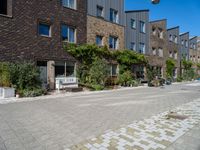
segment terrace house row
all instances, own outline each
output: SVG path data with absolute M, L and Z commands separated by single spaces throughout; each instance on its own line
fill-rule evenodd
M 42 81 L 49 84 L 51 89 L 55 89 L 55 79 L 61 77 L 76 76 L 76 60 L 64 50 L 63 45 L 69 42 L 79 44 L 89 43 L 90 44 L 96 44 L 99 46 L 106 46 L 111 50 L 118 50 L 129 49 L 146 55 L 152 67 L 159 70 L 161 76 L 165 77 L 165 60 L 170 57 L 176 60 L 176 68 L 174 71 L 174 77 L 176 77 L 180 71 L 180 60 L 183 58 L 189 58 L 198 60 L 198 53 L 191 51 L 196 49 L 196 38 L 189 39 L 189 33 L 186 33 L 179 35 L 179 27 L 167 29 L 167 20 L 149 21 L 149 10 L 138 10 L 124 11 L 124 0 L 60 0 L 54 1 L 44 0 L 36 1 L 28 0 L 24 2 L 19 0 L 1 0 L 0 11 L 0 61 L 10 61 L 14 62 L 19 61 L 33 61 L 40 68 Z M 143 78 L 145 70 L 143 66 L 138 66 L 133 66 L 133 72 L 136 73 L 138 78 Z M 118 71 L 117 63 L 111 64 L 111 76 L 116 76 Z

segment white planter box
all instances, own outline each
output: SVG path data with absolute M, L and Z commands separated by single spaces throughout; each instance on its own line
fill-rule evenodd
M 15 89 L 13 88 L 8 88 L 0 87 L 0 98 L 6 98 L 15 97 Z

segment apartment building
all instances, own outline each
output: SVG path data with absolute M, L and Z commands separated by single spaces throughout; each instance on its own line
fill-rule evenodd
M 168 57 L 168 46 L 167 29 L 167 21 L 168 20 L 165 19 L 161 20 L 151 21 L 149 26 L 150 30 L 150 44 L 149 42 L 150 52 L 148 58 L 148 60 L 150 64 L 153 68 L 157 70 L 161 77 L 166 77 L 165 73 L 166 71 L 166 61 Z
M 189 60 L 189 32 L 184 33 L 180 34 L 180 58 L 183 59 Z
M 146 54 L 150 53 L 149 52 L 149 10 L 134 10 L 132 11 L 126 11 L 125 13 L 126 17 L 125 36 L 125 43 L 126 49 L 134 50 L 139 53 Z
M 0 61 L 22 61 L 26 60 L 35 62 L 40 67 L 41 73 L 41 77 L 44 82 L 48 82 L 53 90 L 55 83 L 55 78 L 58 76 L 72 76 L 74 73 L 74 68 L 76 60 L 67 53 L 65 51 L 63 48 L 63 43 L 78 43 L 76 44 L 86 43 L 86 32 L 87 10 L 87 0 L 65 0 L 49 1 L 45 0 L 35 1 L 30 0 L 26 1 L 16 0 L 1 0 L 0 15 Z
M 173 75 L 174 75 L 174 79 L 175 78 L 179 77 L 177 76 L 181 74 L 180 69 L 180 56 L 181 54 L 179 44 L 180 39 L 179 32 L 179 26 L 175 27 L 167 29 L 168 46 L 168 58 L 171 58 L 175 60 L 175 67 Z
M 189 58 L 193 63 L 197 63 L 200 62 L 200 58 L 198 57 L 197 44 L 197 37 L 196 36 L 194 37 L 189 39 Z
M 124 49 L 124 21 L 124 0 L 88 0 L 87 21 L 87 43 L 92 44 L 96 44 L 99 46 L 106 46 L 110 49 L 115 50 L 120 49 Z

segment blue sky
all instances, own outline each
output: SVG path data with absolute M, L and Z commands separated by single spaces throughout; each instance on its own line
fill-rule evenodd
M 161 1 L 159 5 L 152 5 L 149 0 L 125 0 L 125 10 L 129 10 L 150 9 L 150 20 L 153 21 L 151 20 L 167 19 L 168 21 L 168 28 L 174 27 L 176 26 L 180 26 L 180 31 L 181 33 L 190 31 L 190 36 L 200 36 L 200 0 L 161 0 Z

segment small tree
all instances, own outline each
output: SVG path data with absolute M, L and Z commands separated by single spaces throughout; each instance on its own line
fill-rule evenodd
M 108 77 L 110 72 L 109 71 L 109 67 L 106 62 L 105 60 L 98 58 L 96 58 L 92 64 L 92 65 L 89 71 L 89 78 L 91 83 L 95 85 L 103 85 L 104 87 L 107 77 Z
M 169 78 L 173 78 L 173 72 L 175 68 L 175 61 L 173 59 L 169 58 L 168 60 L 167 58 L 166 65 L 166 69 L 167 77 Z
M 11 82 L 10 77 L 9 67 L 8 63 L 2 63 L 4 62 L 0 63 L 0 86 L 7 87 L 11 86 Z

